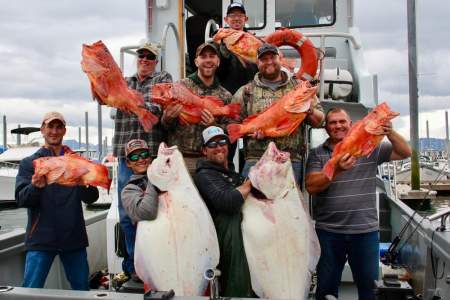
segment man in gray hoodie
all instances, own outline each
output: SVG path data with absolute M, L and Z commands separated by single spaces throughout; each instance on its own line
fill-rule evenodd
M 156 188 L 149 181 L 147 175 L 147 168 L 151 163 L 152 159 L 150 154 L 150 150 L 147 143 L 143 140 L 138 139 L 134 139 L 127 142 L 125 150 L 127 166 L 131 169 L 133 173 L 128 182 L 121 192 L 121 197 L 123 206 L 126 212 L 134 224 L 142 220 L 153 220 L 157 218 L 158 202 L 158 194 Z M 127 251 L 131 257 L 134 257 L 134 252 L 135 236 L 133 236 L 133 241 L 130 241 L 133 246 L 133 249 L 127 249 Z M 131 274 L 132 279 L 137 280 L 136 274 Z

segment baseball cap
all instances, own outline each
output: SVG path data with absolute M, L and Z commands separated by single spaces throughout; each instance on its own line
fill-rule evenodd
M 228 137 L 224 132 L 222 128 L 215 126 L 210 126 L 205 129 L 204 129 L 202 133 L 203 141 L 203 145 L 207 144 L 210 140 L 216 137 L 220 136 L 225 138 L 228 139 Z
M 45 114 L 43 118 L 42 125 L 46 125 L 50 123 L 50 122 L 54 120 L 58 120 L 62 122 L 65 127 L 66 123 L 66 122 L 62 114 L 58 112 L 52 111 L 54 112 L 49 112 Z
M 271 44 L 265 43 L 263 45 L 258 48 L 257 53 L 257 57 L 260 58 L 263 54 L 268 53 L 273 53 L 278 55 L 279 54 L 278 49 L 277 47 Z
M 228 6 L 227 10 L 227 14 L 229 14 L 232 9 L 240 9 L 245 15 L 246 13 L 246 12 L 245 8 L 243 4 L 238 2 L 233 2 Z
M 156 45 L 146 42 L 137 49 L 136 52 L 139 52 L 143 50 L 147 50 L 154 54 L 154 55 L 158 57 L 159 55 L 158 47 Z
M 217 48 L 213 43 L 209 42 L 206 42 L 197 47 L 196 53 L 196 57 L 200 55 L 203 50 L 208 47 L 209 48 L 213 49 L 213 50 L 219 57 L 219 52 Z
M 136 150 L 142 149 L 149 150 L 149 146 L 148 145 L 144 140 L 138 139 L 132 139 L 134 140 L 130 140 L 126 145 L 125 150 L 125 155 L 127 156 Z

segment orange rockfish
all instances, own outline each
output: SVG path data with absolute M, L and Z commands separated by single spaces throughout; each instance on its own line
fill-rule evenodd
M 369 156 L 382 140 L 384 138 L 382 125 L 400 114 L 392 111 L 385 101 L 383 103 L 378 105 L 366 116 L 362 119 L 354 123 L 342 141 L 335 146 L 332 156 L 326 163 L 323 168 L 323 172 L 329 179 L 333 178 L 336 167 L 340 159 L 347 153 L 356 157 Z
M 57 183 L 58 184 L 68 186 L 84 185 L 99 186 L 109 190 L 112 181 L 108 176 L 108 170 L 106 166 L 95 163 L 74 153 L 68 153 L 62 156 L 43 157 L 33 160 L 34 172 L 34 176 L 45 176 L 47 184 Z
M 121 71 L 114 60 L 109 51 L 101 40 L 91 45 L 83 44 L 81 65 L 83 70 L 87 75 L 91 83 L 91 87 L 93 96 L 100 104 L 114 107 L 122 111 L 135 114 L 137 116 L 145 131 L 149 132 L 153 126 L 158 122 L 158 117 L 153 114 L 145 108 L 144 99 L 143 95 L 135 90 L 128 88 L 127 84 L 122 75 Z
M 235 119 L 239 119 L 240 113 L 240 104 L 233 104 L 225 105 L 221 99 L 213 96 L 199 96 L 184 85 L 180 83 L 161 83 L 153 85 L 152 89 L 152 101 L 161 105 L 165 108 L 170 105 L 176 103 L 182 104 L 183 108 L 180 114 L 179 118 L 182 124 L 198 124 L 201 120 L 201 113 L 203 109 L 207 109 L 214 116 L 224 116 Z
M 279 99 L 275 101 L 268 107 L 260 113 L 252 115 L 243 120 L 243 124 L 231 124 L 227 126 L 229 136 L 232 143 L 242 136 L 254 133 L 260 130 L 266 137 L 278 137 L 287 136 L 295 131 L 306 117 L 307 113 L 311 106 L 317 91 L 317 86 L 312 86 L 308 81 L 301 81 L 295 88 L 284 95 Z
M 213 39 L 216 43 L 220 43 L 222 41 L 227 47 L 227 49 L 237 56 L 245 66 L 245 61 L 256 63 L 257 55 L 257 50 L 264 42 L 252 34 L 247 32 L 232 29 L 228 28 L 222 28 L 214 35 Z

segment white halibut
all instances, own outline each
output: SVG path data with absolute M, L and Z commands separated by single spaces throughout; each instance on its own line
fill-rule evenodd
M 216 267 L 219 261 L 219 247 L 214 224 L 207 208 L 187 171 L 183 158 L 176 146 L 168 148 L 165 144 L 161 142 L 157 158 L 153 161 L 148 170 L 148 175 L 150 182 L 163 192 L 159 196 L 158 214 L 156 219 L 152 221 L 139 221 L 137 228 L 135 251 L 135 266 L 136 272 L 140 278 L 154 289 L 162 291 L 173 289 L 178 296 L 188 296 L 203 295 L 208 283 L 203 277 L 205 270 Z
M 303 198 L 296 185 L 288 153 L 279 151 L 274 143 L 270 143 L 267 150 L 255 166 L 251 168 L 249 175 L 253 187 L 262 192 L 266 197 L 259 196 L 260 200 L 253 194 L 249 195 L 244 204 L 242 228 L 244 245 L 251 275 L 252 288 L 259 297 L 271 299 L 305 299 L 308 294 L 311 281 L 311 275 L 315 268 L 320 255 L 320 246 L 309 215 L 305 210 L 302 203 Z

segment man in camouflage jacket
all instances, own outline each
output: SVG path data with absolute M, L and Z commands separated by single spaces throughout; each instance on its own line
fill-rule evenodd
M 269 44 L 264 44 L 258 49 L 257 56 L 257 64 L 259 72 L 255 75 L 254 80 L 243 86 L 234 94 L 232 102 L 236 102 L 241 104 L 241 118 L 244 119 L 251 115 L 259 113 L 268 107 L 274 102 L 293 89 L 297 83 L 296 79 L 290 76 L 286 72 L 281 70 L 281 65 L 277 47 Z M 244 137 L 244 156 L 245 162 L 242 175 L 247 178 L 249 169 L 262 155 L 271 141 L 275 142 L 277 146 L 280 150 L 289 152 L 293 167 L 296 180 L 299 184 L 302 167 L 301 162 L 302 155 L 304 151 L 303 138 L 305 125 L 303 123 L 297 130 L 290 135 L 285 137 L 273 138 L 264 137 L 263 132 L 257 132 L 251 136 Z M 306 122 L 313 127 L 319 127 L 322 123 L 324 115 L 320 103 L 316 102 L 309 110 Z
M 162 124 L 167 128 L 167 141 L 169 145 L 177 145 L 184 157 L 186 164 L 191 175 L 195 174 L 196 164 L 201 155 L 201 148 L 203 144 L 202 137 L 202 131 L 207 127 L 213 125 L 225 127 L 228 119 L 224 117 L 216 118 L 206 108 L 202 112 L 200 124 L 190 125 L 183 125 L 179 123 L 178 118 L 182 108 L 181 104 L 177 104 L 166 108 L 162 117 Z M 219 98 L 223 101 L 225 105 L 231 102 L 232 95 L 224 88 L 220 84 L 215 75 L 220 62 L 216 46 L 212 43 L 204 43 L 197 48 L 195 62 L 198 69 L 196 72 L 184 79 L 179 81 L 199 96 L 214 96 Z

